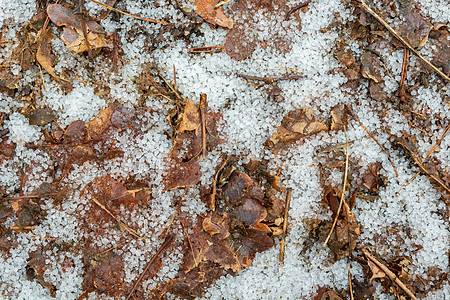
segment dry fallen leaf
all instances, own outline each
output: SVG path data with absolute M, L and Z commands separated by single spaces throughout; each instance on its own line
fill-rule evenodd
M 51 49 L 51 42 L 53 38 L 53 34 L 51 28 L 48 28 L 42 35 L 40 40 L 38 44 L 38 48 L 36 54 L 36 59 L 43 68 L 51 75 L 56 78 L 59 78 L 55 73 L 53 66 L 56 60 L 56 56 L 52 54 Z
M 84 20 L 82 15 L 75 13 L 70 9 L 58 4 L 52 4 L 47 7 L 48 17 L 58 26 L 65 26 L 61 39 L 66 45 L 69 51 L 72 51 L 74 56 L 80 53 L 87 51 L 88 47 L 85 38 L 85 32 L 86 34 L 90 49 L 97 49 L 109 46 L 108 45 L 105 39 L 105 35 L 101 33 L 105 30 L 97 23 L 91 20 Z
M 366 78 L 371 79 L 377 83 L 383 81 L 383 78 L 381 73 L 380 72 L 381 68 L 381 64 L 378 57 L 373 53 L 368 51 L 365 51 L 361 56 L 361 72 L 362 76 Z
M 186 131 L 191 131 L 196 129 L 200 127 L 201 122 L 199 110 L 197 106 L 195 105 L 193 101 L 189 100 L 188 100 L 184 108 L 184 112 L 180 115 L 179 120 L 179 127 L 178 132 L 180 133 Z
M 369 259 L 368 262 L 369 267 L 371 270 L 373 275 L 372 276 L 370 279 L 370 282 L 377 278 L 382 278 L 386 277 L 386 274 L 373 262 Z
M 233 28 L 233 19 L 226 17 L 221 7 L 216 8 L 215 5 L 219 4 L 219 0 L 196 0 L 197 6 L 196 10 L 197 14 L 208 22 L 215 24 L 222 27 L 229 28 L 229 29 Z
M 281 126 L 277 129 L 277 133 L 267 140 L 265 144 L 268 148 L 278 150 L 289 144 L 301 139 L 302 138 L 328 129 L 327 125 L 323 122 L 317 121 L 313 109 L 305 106 L 290 112 L 283 118 Z

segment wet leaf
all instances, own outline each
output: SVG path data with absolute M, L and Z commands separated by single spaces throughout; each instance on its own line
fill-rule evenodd
M 210 236 L 213 236 L 218 239 L 223 239 L 227 238 L 230 234 L 228 230 L 229 224 L 229 217 L 227 213 L 224 213 L 223 216 L 216 212 L 212 212 L 214 213 L 208 215 L 203 221 L 202 223 L 202 227 L 206 233 L 207 232 Z
M 88 140 L 100 140 L 104 138 L 102 135 L 111 125 L 111 116 L 115 110 L 115 106 L 111 105 L 105 109 L 101 109 L 100 111 L 94 119 L 86 123 L 85 125 L 88 136 Z
M 373 53 L 368 51 L 365 51 L 361 56 L 361 72 L 362 76 L 366 78 L 371 79 L 377 83 L 383 81 L 383 77 L 380 70 L 382 69 L 381 64 L 378 57 Z
M 124 280 L 125 278 L 124 263 L 121 256 L 114 253 L 114 251 L 110 251 L 91 261 L 87 268 L 86 274 L 82 286 L 84 292 L 90 292 L 95 291 L 113 296 L 124 295 L 126 293 Z
M 55 56 L 51 51 L 51 42 L 53 38 L 53 34 L 51 28 L 48 28 L 42 36 L 38 43 L 38 48 L 36 54 L 36 59 L 43 68 L 51 75 L 56 78 L 59 78 L 55 73 L 53 66 L 56 60 Z
M 413 12 L 410 10 L 403 15 L 404 20 L 397 29 L 397 33 L 409 42 L 410 45 L 414 48 L 420 47 L 424 46 L 428 39 L 428 36 L 432 27 L 431 23 L 425 20 L 420 14 Z
M 50 19 L 58 26 L 65 26 L 63 33 L 60 37 L 66 45 L 69 51 L 73 52 L 73 56 L 88 50 L 83 29 L 85 25 L 86 34 L 89 45 L 91 49 L 98 49 L 108 46 L 105 39 L 104 34 L 98 32 L 104 32 L 103 28 L 96 22 L 89 20 L 84 20 L 83 15 L 75 13 L 70 9 L 58 4 L 52 4 L 47 7 L 47 13 Z
M 226 17 L 221 7 L 215 8 L 215 5 L 219 3 L 219 0 L 196 0 L 197 5 L 196 9 L 196 13 L 208 22 L 222 27 L 229 28 L 229 29 L 233 28 L 233 19 Z
M 201 175 L 200 166 L 197 160 L 192 160 L 185 163 L 180 163 L 173 166 L 169 169 L 167 173 L 164 177 L 165 185 L 165 191 L 171 190 L 179 188 L 184 188 L 189 187 L 195 185 L 200 181 Z
M 316 120 L 314 110 L 306 106 L 290 112 L 283 118 L 281 126 L 279 127 L 274 135 L 266 141 L 265 145 L 270 148 L 277 150 L 304 137 L 315 134 L 321 131 L 328 130 L 328 128 L 324 122 L 320 122 Z
M 39 249 L 29 254 L 29 258 L 27 264 L 28 269 L 27 270 L 27 276 L 30 281 L 36 278 L 39 283 L 45 288 L 49 291 L 51 296 L 55 298 L 56 292 L 56 287 L 50 283 L 45 279 L 44 274 L 47 268 L 46 262 L 46 258 L 42 249 L 43 248 L 39 248 Z
M 47 124 L 55 120 L 56 120 L 57 116 L 55 112 L 50 108 L 42 108 L 40 109 L 36 109 L 32 110 L 26 114 L 26 116 L 28 120 L 30 125 L 37 125 L 42 126 Z
M 237 208 L 237 215 L 239 219 L 243 221 L 246 226 L 254 226 L 258 223 L 265 219 L 267 215 L 267 211 L 266 210 L 259 202 L 252 199 L 245 199 L 243 204 Z
M 362 184 L 372 193 L 378 194 L 379 192 L 380 186 L 382 185 L 382 181 L 379 174 L 381 167 L 381 163 L 377 162 L 378 163 L 370 163 L 368 169 L 364 175 L 363 174 Z
M 273 247 L 274 243 L 273 239 L 268 236 L 266 231 L 257 230 L 253 229 L 247 229 L 247 235 L 243 238 L 242 242 L 242 246 L 239 250 L 238 254 L 241 264 L 246 267 L 251 265 L 256 254 L 256 253 L 265 251 Z

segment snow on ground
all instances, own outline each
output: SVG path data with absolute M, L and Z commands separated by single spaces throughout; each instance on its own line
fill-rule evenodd
M 64 45 L 55 39 L 52 48 L 60 59 L 56 68 L 58 73 L 68 64 L 79 64 L 79 80 L 74 80 L 72 90 L 67 93 L 45 73 L 44 85 L 36 105 L 50 107 L 59 113 L 58 122 L 64 127 L 76 120 L 88 121 L 109 103 L 118 100 L 129 106 L 140 103 L 135 81 L 146 63 L 155 63 L 167 78 L 173 78 L 173 65 L 176 69 L 178 90 L 196 102 L 200 92 L 208 94 L 208 106 L 224 115 L 220 128 L 226 142 L 219 150 L 256 159 L 269 159 L 274 170 L 280 169 L 283 184 L 293 189 L 290 212 L 290 225 L 286 245 L 286 259 L 281 273 L 278 261 L 279 245 L 257 256 L 252 265 L 234 277 L 230 275 L 223 277 L 207 291 L 205 299 L 309 299 L 320 285 L 335 289 L 347 289 L 347 259 L 327 266 L 328 250 L 317 244 L 302 252 L 308 231 L 305 222 L 310 219 L 330 219 L 331 215 L 320 204 L 323 192 L 320 183 L 319 160 L 315 154 L 318 146 L 345 143 L 344 132 L 321 133 L 277 155 L 265 149 L 264 142 L 274 133 L 287 112 L 305 105 L 313 108 L 319 118 L 327 116 L 331 108 L 340 103 L 349 104 L 369 130 L 378 133 L 377 138 L 387 149 L 399 174 L 397 178 L 387 156 L 355 121 L 349 122 L 348 139 L 355 142 L 349 147 L 350 156 L 363 167 L 372 162 L 381 162 L 388 183 L 374 203 L 359 198 L 353 211 L 363 228 L 359 243 L 372 248 L 381 256 L 387 259 L 403 256 L 413 258 L 409 269 L 412 274 L 426 279 L 428 267 L 435 266 L 448 273 L 449 230 L 448 221 L 443 219 L 444 204 L 426 176 L 421 175 L 405 188 L 401 188 L 417 171 L 398 150 L 389 146 L 389 136 L 379 129 L 389 127 L 391 134 L 400 136 L 402 129 L 413 135 L 419 134 L 419 130 L 410 128 L 402 114 L 387 103 L 387 115 L 382 119 L 374 112 L 384 105 L 371 100 L 364 85 L 359 90 L 344 91 L 339 87 L 348 80 L 343 74 L 330 72 L 340 65 L 330 50 L 345 32 L 321 30 L 336 21 L 345 22 L 355 18 L 341 0 L 313 1 L 302 15 L 302 30 L 284 32 L 292 40 L 292 49 L 283 55 L 270 48 L 258 48 L 249 59 L 234 61 L 225 53 L 191 55 L 185 50 L 190 47 L 220 45 L 225 43 L 226 30 L 212 27 L 205 22 L 200 28 L 201 34 L 193 36 L 191 45 L 166 35 L 167 46 L 149 52 L 146 36 L 156 35 L 161 26 L 121 16 L 120 21 L 111 15 L 100 23 L 108 33 L 117 31 L 123 44 L 124 62 L 117 75 L 112 74 L 99 56 L 92 61 L 68 55 Z M 160 113 L 145 116 L 153 126 L 141 137 L 129 140 L 126 133 L 117 134 L 117 146 L 125 150 L 124 156 L 103 165 L 92 164 L 74 169 L 67 177 L 74 189 L 81 189 L 96 177 L 109 174 L 118 179 L 131 174 L 143 178 L 150 176 L 154 187 L 160 184 L 165 166 L 163 159 L 173 145 L 163 131 L 170 129 L 164 117 L 170 104 L 149 96 L 144 104 Z M 76 228 L 72 214 L 75 207 L 84 201 L 78 193 L 59 210 L 49 210 L 46 221 L 29 233 L 18 234 L 20 245 L 8 253 L 1 253 L 0 276 L 0 294 L 9 299 L 52 299 L 48 291 L 37 282 L 27 280 L 24 267 L 29 253 L 45 242 L 32 236 L 57 237 L 62 242 L 75 241 L 82 233 Z M 10 114 L 1 129 L 9 129 L 8 139 L 17 145 L 20 161 L 16 158 L 0 165 L 0 182 L 10 193 L 20 186 L 19 177 L 22 168 L 39 164 L 22 188 L 29 193 L 43 181 L 52 182 L 45 171 L 52 165 L 44 152 L 26 150 L 23 145 L 41 138 L 40 128 L 26 124 L 27 120 L 18 112 L 21 104 L 0 93 L 0 110 Z M 83 271 L 81 257 L 71 257 L 74 264 L 69 273 L 60 269 L 62 257 L 55 253 L 49 262 L 52 267 L 45 275 L 57 287 L 56 299 L 76 299 L 80 296 Z M 127 0 L 118 2 L 118 7 L 143 17 L 159 19 L 168 18 L 175 23 L 188 23 L 187 18 L 166 1 L 159 1 L 157 6 L 143 0 L 135 1 Z M 0 1 L 0 23 L 10 21 L 5 40 L 14 40 L 14 32 L 34 15 L 36 9 L 35 0 Z M 287 67 L 306 75 L 303 79 L 279 83 L 284 98 L 282 102 L 267 101 L 267 95 L 235 74 L 277 77 L 286 72 Z M 153 210 L 138 218 L 135 223 L 142 222 L 142 235 L 156 230 L 168 222 L 174 212 L 169 199 L 176 191 L 161 194 L 161 189 L 154 191 Z M 449 109 L 442 95 L 449 92 L 449 85 L 439 92 L 430 85 L 414 90 L 416 112 L 429 111 L 432 115 L 439 114 L 448 121 Z M 126 258 L 126 282 L 134 282 L 143 269 L 144 263 L 154 254 L 158 240 L 148 237 L 155 244 L 150 247 L 137 241 L 130 243 Z M 421 0 L 421 12 L 435 21 L 448 22 L 449 1 Z M 192 215 L 202 213 L 206 209 L 199 199 L 199 192 L 192 188 L 182 210 Z M 202 183 L 210 182 L 220 158 L 217 152 L 208 154 L 207 161 L 200 161 L 203 174 Z M 175 252 L 172 258 L 162 263 L 169 266 L 156 276 L 160 281 L 175 277 L 179 252 Z M 434 155 L 448 167 L 450 138 L 448 134 Z M 109 96 L 98 96 L 94 87 L 82 82 L 100 81 L 108 75 Z M 393 74 L 400 74 L 403 53 L 399 50 L 387 56 Z M 418 145 L 425 154 L 441 135 L 444 129 L 436 126 L 430 139 Z M 448 282 L 441 290 L 429 294 L 428 299 L 450 299 Z M 363 281 L 363 270 L 357 262 L 351 262 L 353 279 Z M 386 79 L 387 90 L 396 91 L 399 78 Z M 31 78 L 40 72 L 31 68 L 22 80 L 32 85 Z M 336 171 L 330 180 L 341 186 L 343 172 Z M 393 295 L 383 294 L 381 286 L 375 295 L 379 299 L 394 299 Z M 99 7 L 87 0 L 87 7 L 92 14 L 100 12 Z M 12 45 L 6 45 L 0 52 L 0 57 L 5 60 Z M 357 45 L 349 45 L 356 55 L 364 51 Z M 99 246 L 113 245 L 115 241 L 98 241 Z M 150 290 L 157 285 L 150 279 L 146 284 Z M 392 227 L 401 230 L 395 235 L 390 234 Z M 285 21 L 287 28 L 295 20 Z M 289 0 L 290 7 L 299 3 Z M 96 299 L 93 292 L 88 299 Z M 378 239 L 384 233 L 387 239 Z M 424 246 L 417 250 L 416 243 Z M 129 34 L 137 26 L 139 30 Z M 409 236 L 402 230 L 410 231 Z

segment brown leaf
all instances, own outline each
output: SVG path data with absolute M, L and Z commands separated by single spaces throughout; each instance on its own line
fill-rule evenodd
M 386 274 L 373 262 L 369 259 L 368 258 L 368 263 L 370 270 L 371 270 L 373 275 L 372 276 L 370 279 L 370 282 L 377 278 L 382 278 L 386 277 Z
M 100 293 L 104 293 L 112 296 L 125 295 L 124 284 L 125 275 L 124 267 L 124 263 L 121 255 L 114 254 L 114 251 L 110 251 L 93 260 L 89 263 L 82 286 L 84 292 L 89 292 L 96 291 Z
M 253 229 L 247 229 L 247 235 L 243 238 L 242 242 L 242 246 L 239 250 L 238 254 L 241 264 L 246 267 L 251 265 L 256 254 L 256 253 L 268 250 L 274 245 L 273 239 L 268 236 L 266 231 L 257 230 Z
M 86 123 L 85 125 L 88 136 L 88 140 L 99 140 L 103 139 L 102 133 L 107 129 L 108 129 L 111 124 L 111 117 L 115 109 L 115 105 L 112 105 L 105 109 L 101 109 L 100 111 L 94 119 Z
M 179 116 L 179 127 L 178 132 L 189 131 L 196 130 L 194 129 L 200 128 L 199 127 L 201 123 L 199 110 L 197 106 L 190 100 L 188 100 L 184 108 L 184 112 Z
M 420 47 L 424 46 L 428 39 L 428 36 L 430 32 L 432 27 L 431 23 L 425 20 L 421 15 L 410 10 L 404 14 L 404 20 L 397 30 L 397 33 L 409 42 L 410 45 L 414 48 Z
M 339 104 L 332 108 L 331 113 L 330 111 L 331 117 L 331 123 L 330 130 L 339 130 L 343 129 L 343 125 L 346 125 L 345 112 L 345 107 L 343 104 Z
M 51 49 L 51 43 L 53 36 L 52 29 L 48 28 L 42 35 L 40 40 L 38 44 L 38 48 L 36 54 L 36 59 L 43 68 L 51 75 L 56 78 L 60 78 L 55 73 L 53 66 L 56 60 L 56 56 L 52 54 Z
M 246 226 L 254 226 L 258 223 L 265 219 L 267 215 L 267 211 L 259 202 L 252 199 L 245 199 L 243 204 L 237 208 L 237 215 L 239 219 L 243 221 Z
M 215 8 L 215 5 L 219 3 L 219 0 L 196 0 L 197 5 L 196 12 L 200 16 L 208 22 L 222 27 L 229 28 L 229 29 L 233 28 L 233 19 L 226 17 L 221 7 Z
M 324 122 L 318 122 L 315 117 L 315 114 L 312 108 L 306 106 L 290 112 L 283 118 L 281 126 L 277 129 L 277 133 L 267 140 L 265 144 L 266 146 L 275 150 L 282 148 L 287 144 L 292 143 L 302 138 L 328 129 L 328 128 Z
M 185 163 L 180 163 L 173 166 L 169 169 L 164 177 L 165 185 L 165 191 L 188 187 L 195 185 L 199 182 L 202 174 L 200 170 L 200 166 L 197 160 L 192 160 Z
M 324 203 L 329 207 L 332 212 L 332 218 L 334 219 L 337 213 L 339 206 L 340 201 L 338 192 L 333 188 L 329 187 L 326 187 L 325 190 L 323 198 Z
M 372 193 L 378 194 L 379 192 L 380 186 L 382 183 L 382 181 L 379 176 L 379 172 L 381 168 L 381 164 L 382 163 L 379 162 L 375 163 L 370 163 L 368 168 L 362 179 L 362 184 Z
M 232 173 L 229 179 L 229 181 L 222 190 L 223 196 L 226 201 L 231 205 L 235 207 L 240 206 L 243 202 L 245 198 L 252 198 L 258 200 L 263 199 L 264 195 L 263 191 L 257 182 L 256 182 L 245 173 L 238 171 Z
M 30 125 L 37 125 L 42 126 L 47 124 L 55 120 L 56 120 L 57 116 L 55 112 L 50 108 L 39 108 L 41 109 L 36 109 L 32 110 L 25 115 L 28 120 Z
M 224 213 L 221 217 L 220 213 L 214 212 L 213 213 L 208 215 L 203 221 L 202 223 L 202 227 L 206 233 L 207 232 L 210 236 L 213 236 L 219 240 L 227 238 L 230 234 L 228 230 L 229 217 L 227 213 Z
M 86 133 L 85 122 L 80 120 L 79 120 L 72 122 L 66 129 L 63 136 L 64 142 L 65 143 L 79 143 L 83 142 L 86 137 Z
M 69 51 L 72 51 L 74 56 L 88 50 L 86 43 L 85 36 L 83 32 L 83 22 L 85 25 L 86 33 L 88 42 L 91 49 L 97 49 L 107 47 L 107 44 L 103 34 L 99 33 L 104 31 L 102 27 L 96 22 L 89 20 L 85 21 L 83 15 L 74 13 L 71 9 L 65 7 L 59 4 L 52 4 L 47 7 L 47 13 L 52 22 L 59 26 L 66 26 L 62 35 L 61 38 L 66 45 Z
M 29 280 L 36 278 L 39 283 L 45 288 L 49 290 L 51 296 L 55 298 L 56 292 L 56 287 L 50 283 L 45 279 L 44 274 L 47 268 L 46 262 L 46 258 L 44 254 L 45 253 L 41 247 L 39 249 L 29 254 L 29 258 L 27 264 L 27 271 L 26 273 Z
M 380 71 L 381 69 L 381 64 L 378 57 L 373 53 L 372 52 L 366 51 L 361 56 L 361 72 L 362 76 L 366 78 L 371 79 L 377 83 L 378 83 L 384 80 Z

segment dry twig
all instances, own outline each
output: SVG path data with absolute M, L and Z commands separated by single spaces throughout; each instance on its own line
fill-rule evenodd
M 336 215 L 329 233 L 323 245 L 327 245 L 328 242 L 336 225 L 341 210 L 344 202 L 345 200 L 345 193 L 347 184 L 348 172 L 349 151 L 348 146 L 348 139 L 347 135 L 346 126 L 344 125 L 343 124 L 346 141 L 346 154 L 345 169 L 343 187 L 340 202 Z
M 291 197 L 292 192 L 292 188 L 288 188 L 287 191 L 285 206 L 284 211 L 283 228 L 282 235 L 279 258 L 280 268 L 284 262 L 285 246 L 285 241 L 287 228 L 288 222 L 288 215 Z
M 117 219 L 106 207 L 95 198 L 92 198 L 93 201 L 117 222 L 123 228 L 131 234 L 137 238 L 141 239 L 145 239 L 143 237 L 138 234 L 135 230 L 131 228 L 123 222 Z
M 136 19 L 153 23 L 155 23 L 163 25 L 169 25 L 169 23 L 164 21 L 157 20 L 146 18 L 141 17 L 137 16 L 131 14 L 120 10 L 106 4 L 100 2 L 96 0 L 88 0 L 96 4 L 106 8 L 106 9 L 132 17 Z
M 362 250 L 366 257 L 376 264 L 379 268 L 383 270 L 384 273 L 393 281 L 410 297 L 414 300 L 419 300 L 415 296 L 400 280 L 393 272 L 389 270 L 389 268 L 384 265 L 373 256 L 364 248 Z
M 222 162 L 214 177 L 212 189 L 211 195 L 210 208 L 213 211 L 215 211 L 215 199 L 217 188 L 217 182 L 219 174 L 221 171 L 225 166 L 228 160 L 226 157 Z
M 206 109 L 207 104 L 206 99 L 207 98 L 206 94 L 201 93 L 203 94 L 200 94 L 200 100 L 199 107 L 201 120 L 202 138 L 202 156 L 204 160 L 206 157 Z
M 136 281 L 126 299 L 126 300 L 130 299 L 130 298 L 135 290 L 142 280 L 144 276 L 149 269 L 162 251 L 174 240 L 174 236 L 175 235 L 171 234 L 166 237 L 164 241 L 158 250 L 153 256 L 149 262 L 146 266 L 144 270 L 139 277 L 137 281 Z
M 426 59 L 416 50 L 403 38 L 385 21 L 374 11 L 363 1 L 361 1 L 361 4 L 367 12 L 377 19 L 387 30 L 405 46 L 412 52 L 421 60 L 430 67 L 436 72 L 443 78 L 449 82 L 450 82 L 450 78 L 443 72 L 440 70 L 433 64 Z

